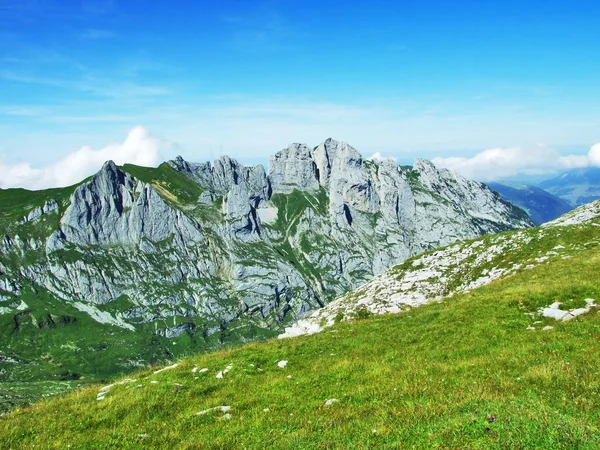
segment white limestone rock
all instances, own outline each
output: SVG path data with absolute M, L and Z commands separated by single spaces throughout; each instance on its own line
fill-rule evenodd
M 290 193 L 295 189 L 303 191 L 319 190 L 319 183 L 317 166 L 312 156 L 312 150 L 304 144 L 293 144 L 282 150 L 270 158 L 269 169 L 269 177 L 273 191 L 273 193 Z

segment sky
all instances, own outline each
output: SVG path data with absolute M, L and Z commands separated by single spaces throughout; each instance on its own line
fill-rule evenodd
M 268 163 L 268 156 L 297 141 L 315 146 L 329 137 L 349 142 L 366 156 L 378 153 L 409 165 L 419 156 L 482 181 L 557 172 L 574 167 L 600 165 L 600 40 L 598 33 L 599 2 L 575 0 L 470 1 L 409 0 L 357 2 L 322 0 L 219 1 L 57 0 L 0 0 L 0 187 L 43 188 L 71 184 L 98 170 L 105 159 L 153 166 L 178 154 L 191 161 L 210 161 L 226 153 L 246 164 Z

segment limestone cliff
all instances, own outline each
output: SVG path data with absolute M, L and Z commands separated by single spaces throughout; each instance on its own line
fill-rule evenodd
M 500 200 L 498 195 L 483 185 L 446 170 L 439 170 L 428 161 L 417 160 L 414 167 L 400 167 L 393 160 L 369 161 L 349 144 L 329 139 L 313 149 L 301 144 L 293 144 L 271 158 L 268 174 L 262 166 L 247 167 L 225 156 L 212 163 L 194 164 L 179 158 L 155 169 L 116 166 L 110 161 L 89 181 L 82 183 L 64 200 L 49 199 L 38 205 L 24 205 L 22 218 L 5 227 L 0 247 L 0 312 L 7 315 L 17 311 L 21 289 L 42 289 L 106 324 L 134 330 L 150 324 L 154 332 L 171 338 L 186 333 L 206 339 L 215 334 L 225 335 L 235 328 L 242 337 L 245 329 L 279 330 L 349 290 L 416 254 L 466 238 L 533 225 L 522 211 Z

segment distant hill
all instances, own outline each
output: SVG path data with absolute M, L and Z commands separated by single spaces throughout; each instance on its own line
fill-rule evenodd
M 539 187 L 567 201 L 575 207 L 579 206 L 600 198 L 600 168 L 584 168 L 572 170 L 538 184 Z
M 500 194 L 502 199 L 511 203 L 526 211 L 534 222 L 539 225 L 554 219 L 569 211 L 573 208 L 569 202 L 538 187 L 524 184 L 491 182 L 486 184 L 492 189 Z

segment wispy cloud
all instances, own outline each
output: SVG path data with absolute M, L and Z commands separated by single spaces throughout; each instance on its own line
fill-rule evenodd
M 47 112 L 45 108 L 33 106 L 5 106 L 0 108 L 0 115 L 17 116 L 30 117 L 34 117 L 39 116 Z
M 383 161 L 389 159 L 395 161 L 397 161 L 397 157 L 385 156 L 380 152 L 376 152 L 366 159 L 369 159 L 367 160 L 379 161 Z
M 100 115 L 60 116 L 49 116 L 44 119 L 45 122 L 65 124 L 88 123 L 126 123 L 124 124 L 130 123 L 136 120 L 136 117 L 132 115 L 104 114 L 98 114 Z
M 35 75 L 29 75 L 24 73 L 16 72 L 12 70 L 0 70 L 0 79 L 13 82 L 31 84 L 38 84 L 56 87 L 67 87 L 73 84 L 69 82 L 61 79 L 57 79 L 43 76 Z
M 0 17 L 5 17 L 22 22 L 30 22 L 41 19 L 47 20 L 48 18 L 71 19 L 79 20 L 91 14 L 96 14 L 93 8 L 88 8 L 84 6 L 88 0 L 84 0 L 81 6 L 71 1 L 26 0 L 2 0 L 0 3 Z M 104 0 L 98 0 L 98 2 L 104 2 Z
M 129 82 L 116 81 L 113 79 L 96 77 L 85 75 L 77 79 L 58 78 L 36 75 L 5 69 L 0 71 L 0 79 L 18 83 L 42 85 L 86 92 L 102 96 L 122 99 L 130 97 L 163 96 L 173 94 L 174 91 L 166 87 L 146 85 Z

